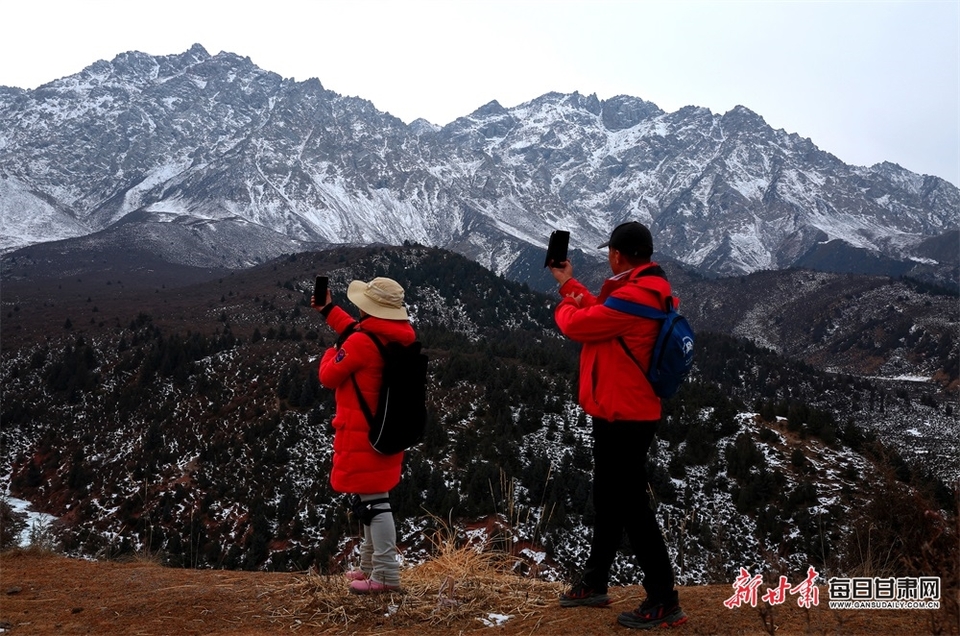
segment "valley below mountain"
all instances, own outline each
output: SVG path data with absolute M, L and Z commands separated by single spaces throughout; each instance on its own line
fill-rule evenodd
M 588 422 L 575 403 L 577 347 L 559 336 L 552 322 L 553 295 L 541 294 L 448 251 L 409 245 L 401 247 L 340 248 L 294 254 L 243 271 L 166 269 L 152 262 L 133 277 L 123 261 L 39 275 L 32 262 L 5 269 L 2 315 L 3 457 L 10 493 L 55 517 L 56 544 L 66 553 L 107 559 L 149 552 L 168 565 L 254 570 L 337 572 L 357 558 L 345 502 L 328 488 L 333 397 L 316 382 L 316 362 L 334 337 L 308 303 L 314 275 L 326 273 L 339 300 L 350 280 L 386 275 L 403 282 L 416 327 L 430 358 L 430 421 L 425 441 L 406 455 L 404 479 L 392 495 L 404 558 L 410 566 L 432 558 L 431 535 L 449 523 L 458 542 L 517 555 L 519 572 L 558 582 L 574 575 L 588 547 L 590 440 Z M 650 466 L 651 485 L 682 585 L 730 583 L 739 567 L 796 575 L 812 564 L 827 575 L 877 567 L 899 575 L 922 571 L 954 581 L 943 567 L 956 558 L 956 381 L 956 299 L 911 281 L 797 270 L 709 280 L 673 267 L 667 271 L 699 338 L 693 376 L 668 403 Z M 616 562 L 613 583 L 628 586 L 636 574 L 629 558 Z

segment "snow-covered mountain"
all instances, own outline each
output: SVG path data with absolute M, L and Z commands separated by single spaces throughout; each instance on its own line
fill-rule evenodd
M 197 44 L 183 54 L 157 57 L 130 51 L 33 90 L 0 87 L 0 249 L 6 252 L 41 242 L 119 231 L 177 240 L 186 226 L 197 239 L 190 249 L 170 250 L 166 258 L 239 268 L 309 245 L 417 242 L 455 250 L 500 273 L 524 279 L 553 228 L 571 229 L 573 248 L 601 257 L 596 248 L 623 219 L 639 219 L 653 228 L 658 257 L 674 259 L 704 273 L 730 275 L 799 265 L 837 270 L 902 273 L 922 268 L 947 281 L 956 266 L 956 249 L 932 253 L 931 242 L 952 240 L 957 231 L 960 190 L 937 177 L 917 175 L 888 162 L 870 167 L 849 166 L 799 136 L 769 127 L 760 116 L 741 106 L 721 115 L 690 106 L 669 114 L 639 97 L 621 96 L 601 101 L 596 96 L 550 93 L 508 110 L 494 101 L 441 128 L 419 119 L 408 125 L 364 100 L 327 91 L 316 78 L 299 83 L 256 67 L 249 59 L 223 52 L 213 57 Z

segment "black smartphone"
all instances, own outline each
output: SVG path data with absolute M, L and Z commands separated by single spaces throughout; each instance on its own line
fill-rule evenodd
M 317 276 L 315 282 L 313 294 L 314 307 L 323 307 L 326 303 L 326 299 L 328 284 L 328 277 L 324 276 Z
M 544 266 L 559 267 L 561 263 L 567 260 L 567 255 L 570 232 L 561 230 L 552 231 L 549 241 Z

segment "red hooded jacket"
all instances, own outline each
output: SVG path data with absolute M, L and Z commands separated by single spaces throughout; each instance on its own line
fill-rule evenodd
M 587 414 L 606 420 L 651 421 L 661 418 L 661 403 L 643 373 L 623 349 L 617 338 L 621 335 L 637 360 L 644 364 L 649 362 L 660 326 L 658 322 L 618 311 L 602 305 L 605 299 L 611 296 L 665 310 L 667 297 L 672 295 L 670 286 L 664 277 L 651 275 L 637 276 L 640 272 L 657 264 L 650 262 L 606 280 L 598 297 L 593 296 L 579 281 L 570 278 L 559 290 L 563 299 L 555 309 L 555 320 L 561 332 L 572 340 L 582 343 L 580 359 L 579 402 Z M 583 296 L 579 307 L 570 294 Z
M 383 360 L 376 346 L 367 335 L 352 332 L 338 348 L 334 346 L 326 350 L 319 364 L 319 379 L 321 384 L 335 391 L 336 410 L 332 424 L 335 431 L 333 465 L 330 479 L 332 488 L 339 493 L 371 494 L 388 492 L 398 484 L 401 476 L 403 453 L 383 455 L 374 450 L 369 441 L 369 425 L 360 406 L 351 376 L 355 376 L 364 399 L 372 410 L 376 409 L 382 374 Z M 399 320 L 386 320 L 368 315 L 358 323 L 357 329 L 373 334 L 383 343 L 398 341 L 405 345 L 413 342 L 417 338 L 410 322 Z M 349 314 L 335 305 L 327 315 L 327 323 L 340 335 L 356 322 Z

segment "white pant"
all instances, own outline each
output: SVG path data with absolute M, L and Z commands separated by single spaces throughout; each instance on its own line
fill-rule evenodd
M 400 585 L 398 554 L 396 543 L 396 527 L 389 503 L 379 503 L 372 506 L 372 510 L 386 510 L 375 515 L 369 525 L 363 525 L 363 541 L 360 547 L 361 570 L 372 579 L 384 584 L 398 586 Z M 361 502 L 388 498 L 388 493 L 360 495 Z

